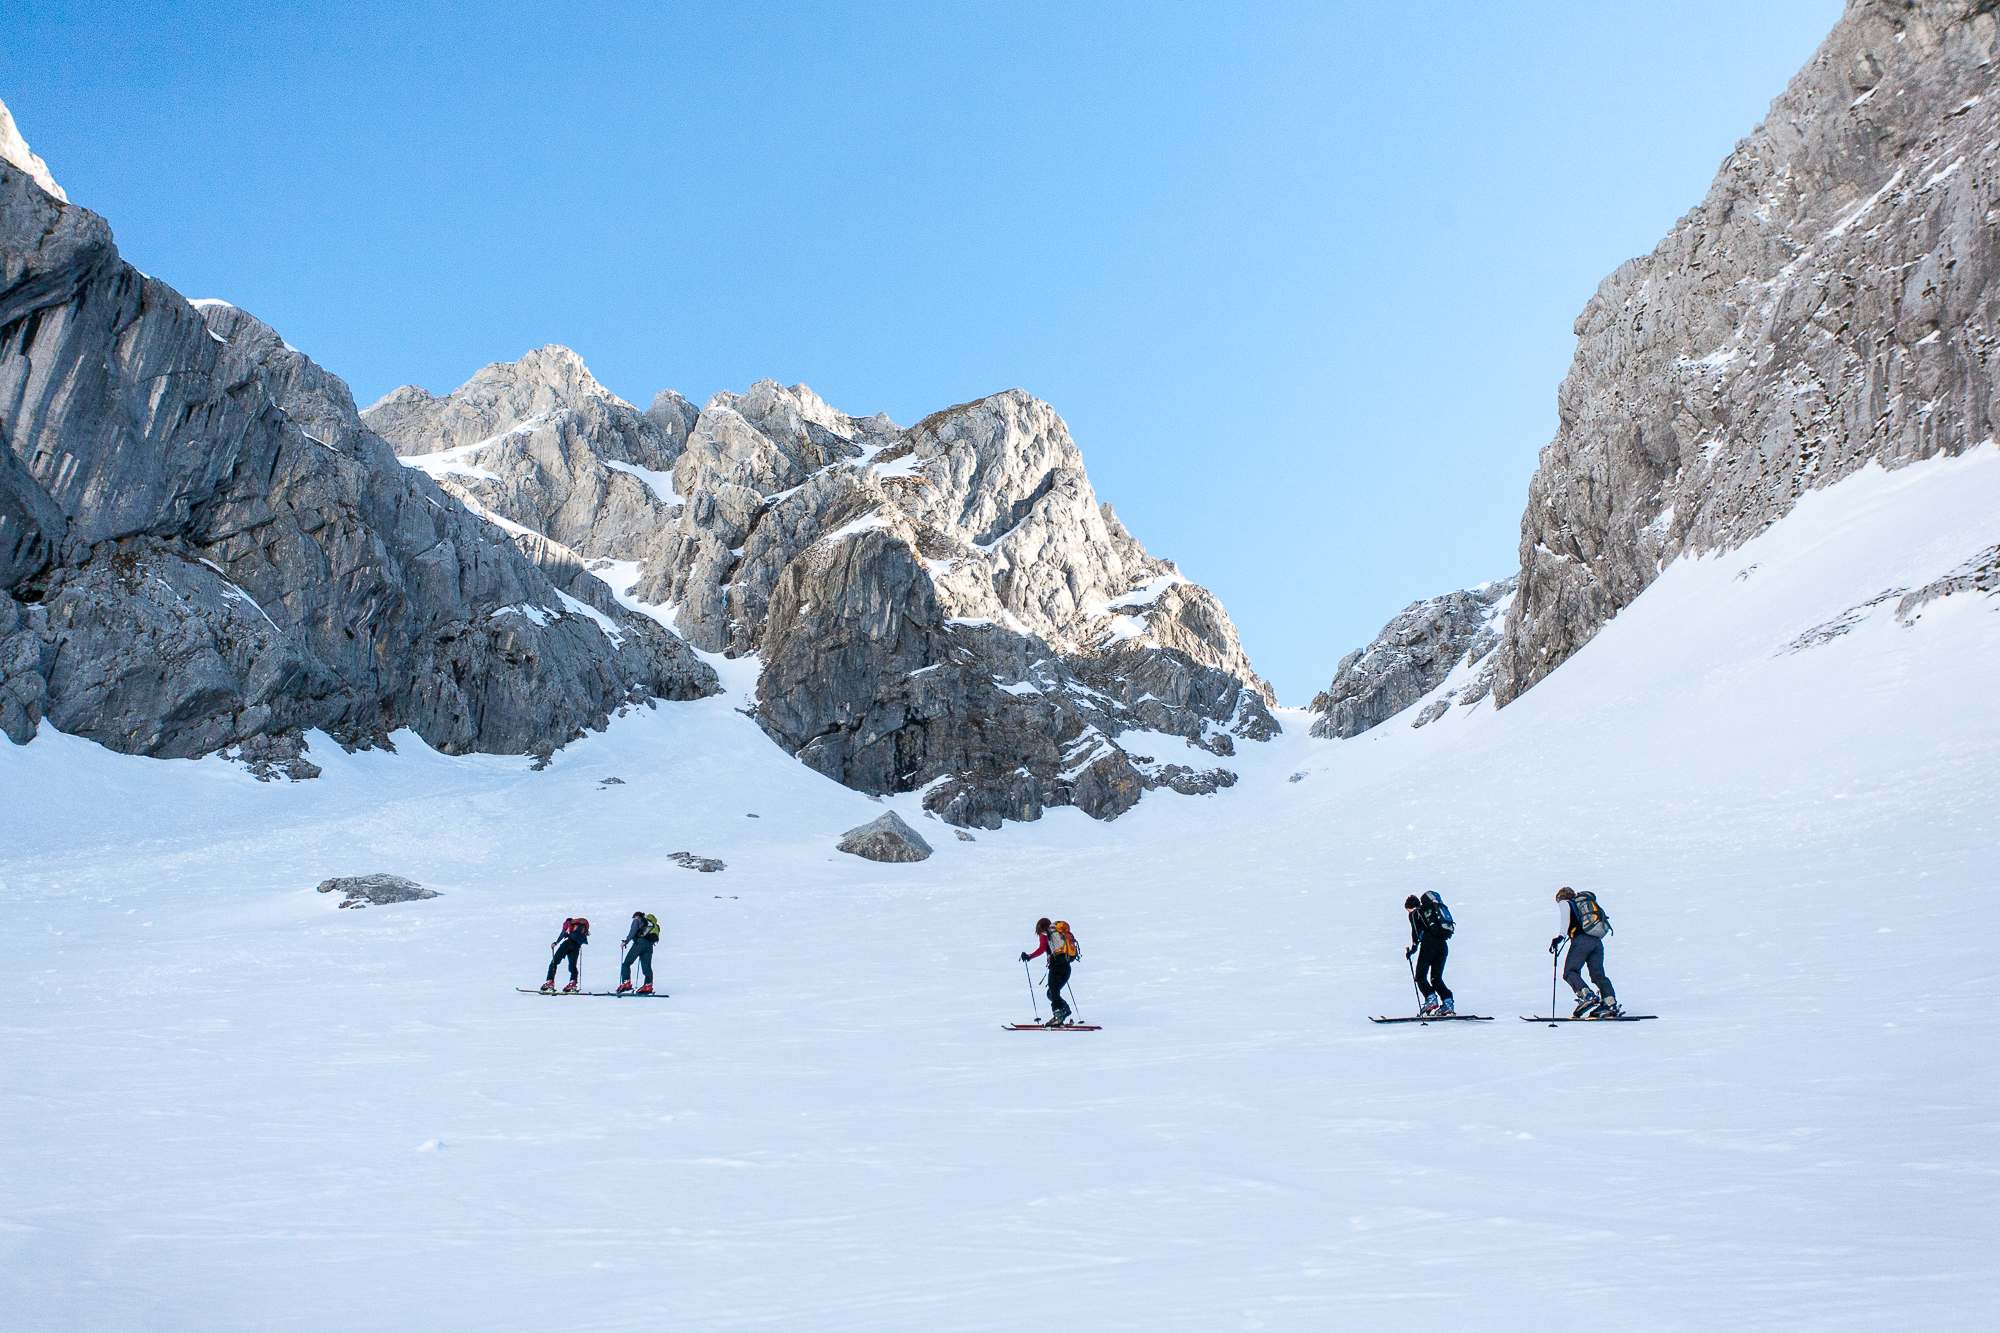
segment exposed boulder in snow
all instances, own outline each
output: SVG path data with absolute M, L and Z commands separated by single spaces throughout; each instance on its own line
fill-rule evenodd
M 302 781 L 320 776 L 322 769 L 305 758 L 309 748 L 303 737 L 295 735 L 255 735 L 221 752 L 225 759 L 244 764 L 248 771 L 260 781 L 268 782 L 282 776 L 293 781 Z
M 906 431 L 884 416 L 854 417 L 832 408 L 806 385 L 761 380 L 744 393 L 715 393 L 699 411 L 677 394 L 662 393 L 643 416 L 602 389 L 568 350 L 548 347 L 516 364 L 489 366 L 445 400 L 405 387 L 363 414 L 405 457 L 466 501 L 521 528 L 516 539 L 571 596 L 589 598 L 570 578 L 587 567 L 628 580 L 620 592 L 671 621 L 697 649 L 762 658 L 757 717 L 774 740 L 819 772 L 872 795 L 926 788 L 926 808 L 954 823 L 996 827 L 1002 819 L 1034 819 L 1049 805 L 1074 804 L 1099 818 L 1116 817 L 1152 786 L 1188 787 L 1133 762 L 1115 738 L 1133 729 L 1165 733 L 1191 751 L 1230 755 L 1236 739 L 1264 740 L 1277 733 L 1269 690 L 1255 675 L 1219 602 L 1140 545 L 1096 498 L 1061 417 L 1019 389 L 943 410 Z M 615 487 L 637 474 L 640 458 L 669 497 L 651 506 L 627 504 Z
M 367 876 L 331 878 L 316 886 L 319 893 L 342 892 L 346 899 L 337 905 L 342 908 L 363 908 L 372 903 L 377 905 L 426 899 L 441 896 L 435 891 L 424 887 L 412 880 L 392 874 L 372 874 Z
M 1843 478 L 1872 458 L 1892 469 L 1932 455 L 1958 453 L 1996 434 L 1994 350 L 2000 337 L 2000 238 L 1992 211 L 2000 189 L 2000 102 L 1993 81 L 2000 26 L 1991 4 L 1954 0 L 1852 0 L 1824 44 L 1722 166 L 1708 194 L 1650 255 L 1630 261 L 1606 279 L 1576 322 L 1577 357 L 1559 393 L 1559 433 L 1542 454 L 1521 528 L 1521 590 L 1499 657 L 1494 699 L 1502 705 L 1553 671 L 1682 553 L 1726 550 L 1757 535 L 1807 491 Z
M 713 873 L 725 870 L 726 866 L 722 859 L 704 857 L 685 851 L 676 851 L 667 858 L 685 868 L 705 873 Z
M 0 103 L 0 160 L 27 174 L 42 190 L 58 201 L 67 202 L 67 195 L 53 179 L 43 159 L 32 151 L 17 126 L 11 113 L 4 103 Z
M 872 821 L 847 831 L 838 845 L 838 850 L 880 862 L 917 862 L 928 858 L 934 852 L 926 840 L 894 811 L 889 811 Z
M 1423 699 L 1457 669 L 1478 670 L 1454 695 L 1468 706 L 1487 696 L 1495 664 L 1488 657 L 1500 640 L 1499 628 L 1515 593 L 1516 580 L 1512 577 L 1413 603 L 1386 625 L 1373 642 L 1343 659 L 1328 690 L 1315 697 L 1310 710 L 1317 714 L 1310 733 L 1319 738 L 1348 738 L 1370 729 Z M 1453 704 L 1450 697 L 1431 702 L 1418 714 L 1417 727 L 1437 719 Z
M 17 331 L 0 348 L 0 575 L 0 691 L 0 729 L 25 742 L 41 718 L 122 752 L 187 757 L 321 726 L 349 745 L 375 744 L 406 725 L 442 751 L 548 752 L 642 697 L 690 698 L 716 690 L 714 673 L 651 620 L 566 597 L 525 553 L 396 458 L 359 420 L 346 386 L 246 313 L 220 302 L 193 303 L 121 262 L 103 218 L 55 200 L 14 167 L 0 165 L 0 251 L 9 279 L 0 294 L 0 325 Z

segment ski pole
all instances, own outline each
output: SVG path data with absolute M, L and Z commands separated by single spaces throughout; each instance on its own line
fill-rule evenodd
M 1073 980 L 1066 978 L 1065 987 L 1069 994 L 1073 1010 L 1080 1012 L 1080 1006 L 1074 994 L 1073 985 Z
M 1414 969 L 1414 964 L 1410 955 L 1406 953 L 1406 964 L 1409 968 L 1414 992 L 1419 1002 L 1420 1011 L 1423 1003 L 1423 993 L 1417 981 Z
M 1039 1022 L 1039 1008 L 1032 980 L 1031 966 L 1025 958 L 1023 962 L 1024 970 L 1024 978 L 1030 992 L 1031 1004 L 1035 1017 Z
M 1551 945 L 1552 969 L 1550 1016 L 1552 1021 L 1556 1016 L 1558 970 L 1560 966 L 1560 936 L 1553 940 Z

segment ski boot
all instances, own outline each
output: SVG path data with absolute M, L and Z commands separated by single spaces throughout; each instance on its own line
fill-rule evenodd
M 628 979 L 620 983 L 615 992 L 620 995 L 630 992 L 633 988 L 632 984 Z
M 566 984 L 562 990 L 562 994 L 567 994 L 576 993 L 579 989 L 579 982 L 573 979 Z
M 1614 996 L 1606 996 L 1601 999 L 1598 1009 L 1592 1016 L 1599 1018 L 1617 1018 L 1622 1016 L 1622 1010 Z
M 553 994 L 555 991 L 555 984 L 552 978 L 544 982 L 540 988 L 540 992 L 544 994 Z
M 1435 1016 L 1440 1012 L 1439 1003 L 1435 997 L 1424 997 L 1417 1016 L 1426 1018 Z
M 1453 998 L 1446 997 L 1439 1001 L 1438 1011 L 1440 1015 L 1448 1017 L 1455 1015 L 1455 1003 Z
M 652 982 L 647 982 L 638 988 L 635 993 L 639 995 L 650 995 L 654 994 L 654 988 Z
M 1581 1019 L 1595 1016 L 1595 1012 L 1601 1003 L 1600 998 L 1592 991 L 1586 988 L 1577 992 L 1577 1002 L 1572 1017 Z
M 1062 1027 L 1070 1024 L 1070 1014 L 1067 1010 L 1054 1013 L 1044 1026 L 1051 1027 Z

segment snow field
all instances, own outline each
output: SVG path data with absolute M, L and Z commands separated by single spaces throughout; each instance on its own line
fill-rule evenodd
M 18 1329 L 1010 1329 L 1338 1328 L 1865 1329 L 1983 1326 L 2000 1310 L 1988 1237 L 1996 1220 L 1995 976 L 1988 937 L 2000 791 L 2000 598 L 1953 595 L 1904 628 L 1884 602 L 1827 643 L 1793 654 L 1784 645 L 1890 587 L 1924 584 L 1997 539 L 2000 450 L 1848 479 L 1734 554 L 1678 563 L 1583 652 L 1505 711 L 1457 709 L 1420 731 L 1400 717 L 1350 742 L 1309 741 L 1300 713 L 1272 745 L 1239 748 L 1240 784 L 1209 799 L 1156 794 L 1109 826 L 1066 810 L 963 843 L 906 797 L 890 800 L 938 849 L 920 866 L 879 866 L 833 852 L 838 834 L 884 808 L 793 763 L 734 711 L 755 667 L 734 662 L 718 699 L 638 711 L 530 774 L 522 757 L 348 754 L 316 737 L 317 782 L 261 785 L 228 764 L 133 760 L 48 731 L 30 747 L 0 746 L 0 906 L 22 967 L 0 1023 L 0 1297 Z M 1597 889 L 1614 921 L 1608 970 L 1639 1025 L 1547 1027 L 1515 1018 L 1546 1011 L 1559 885 Z M 585 982 L 608 990 L 627 917 L 660 914 L 659 1002 L 531 997 L 562 916 L 592 918 Z M 1402 897 L 1436 887 L 1461 922 L 1446 977 L 1478 1024 L 1374 1027 L 1367 1014 L 1410 1012 Z M 1040 914 L 1073 921 L 1083 947 L 1075 994 L 1097 1034 L 1002 1033 L 1029 1010 L 1018 954 Z M 446 896 L 354 912 L 311 890 L 326 876 L 405 873 Z M 673 866 L 678 849 L 727 860 L 718 875 Z

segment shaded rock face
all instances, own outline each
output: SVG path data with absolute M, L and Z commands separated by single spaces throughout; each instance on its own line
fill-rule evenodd
M 924 788 L 926 807 L 954 824 L 990 827 L 1071 803 L 1100 818 L 1116 817 L 1152 788 L 1210 792 L 1235 780 L 1206 760 L 1276 734 L 1269 689 L 1256 677 L 1219 602 L 1141 546 L 1095 496 L 1067 427 L 1050 406 L 1017 389 L 944 410 L 905 430 L 884 416 L 854 417 L 833 409 L 806 386 L 760 381 L 743 394 L 717 393 L 699 410 L 666 393 L 643 415 L 600 388 L 568 351 L 548 347 L 511 366 L 490 366 L 447 400 L 402 388 L 363 415 L 402 455 L 471 505 L 559 544 L 573 568 L 589 567 L 704 651 L 761 657 L 756 716 L 770 737 L 819 772 L 872 795 Z M 649 507 L 615 499 L 620 464 L 672 471 Z
M 894 811 L 889 811 L 878 818 L 848 831 L 837 846 L 838 850 L 880 862 L 916 862 L 929 858 L 934 849 Z
M 368 905 L 420 900 L 441 896 L 436 892 L 404 877 L 388 874 L 373 874 L 368 876 L 331 878 L 316 886 L 319 893 L 342 892 L 345 899 L 337 905 L 342 908 L 364 908 Z
M 714 674 L 669 633 L 604 596 L 601 607 L 568 598 L 533 556 L 397 460 L 359 420 L 346 387 L 248 314 L 217 302 L 192 303 L 121 262 L 103 218 L 56 200 L 14 167 L 0 165 L 0 522 L 0 730 L 24 744 L 42 719 L 120 751 L 173 758 L 244 745 L 246 761 L 309 777 L 296 749 L 247 743 L 322 727 L 350 745 L 374 745 L 406 725 L 442 751 L 548 752 L 642 698 L 692 698 L 716 690 Z M 582 569 L 551 555 L 556 578 L 573 581 Z
M 1808 490 L 1842 478 L 1872 459 L 1889 468 L 1965 449 L 1995 435 L 1994 351 L 2000 346 L 1995 211 L 2000 201 L 2000 100 L 1994 83 L 2000 21 L 1986 0 L 1853 0 L 1825 43 L 1721 168 L 1708 195 L 1650 255 L 1630 261 L 1605 280 L 1576 323 L 1577 357 L 1559 393 L 1560 430 L 1542 454 L 1522 524 L 1520 589 L 1499 655 L 1493 696 L 1503 705 L 1555 669 L 1682 553 L 1725 550 L 1756 536 Z
M 1500 629 L 1517 585 L 1512 577 L 1414 603 L 1389 622 L 1371 644 L 1344 657 L 1329 688 L 1313 699 L 1311 709 L 1316 715 L 1309 734 L 1322 738 L 1350 738 L 1377 725 L 1423 699 L 1459 668 L 1475 668 L 1475 674 L 1455 695 L 1456 702 L 1469 706 L 1488 696 L 1497 663 L 1490 655 L 1500 641 Z M 1453 705 L 1453 698 L 1428 704 L 1417 726 L 1435 720 Z

